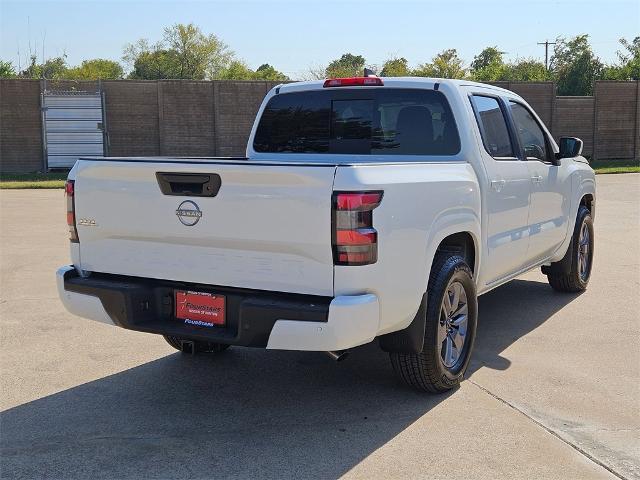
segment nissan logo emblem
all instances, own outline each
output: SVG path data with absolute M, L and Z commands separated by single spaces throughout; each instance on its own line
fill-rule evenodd
M 196 203 L 190 200 L 186 200 L 181 203 L 175 213 L 182 224 L 186 226 L 193 226 L 197 224 L 202 216 L 202 212 Z

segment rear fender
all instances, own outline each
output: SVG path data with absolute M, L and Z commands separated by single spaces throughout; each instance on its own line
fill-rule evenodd
M 480 267 L 480 252 L 478 248 L 480 235 L 480 224 L 477 216 L 471 210 L 463 209 L 456 212 L 444 212 L 435 221 L 427 241 L 427 251 L 424 257 L 431 260 L 425 266 L 424 278 L 426 283 L 428 280 L 436 253 L 443 240 L 452 235 L 460 233 L 469 233 L 473 239 L 475 264 L 469 266 L 475 271 Z M 404 353 L 419 353 L 423 348 L 427 303 L 428 297 L 427 286 L 425 282 L 423 295 L 416 314 L 407 327 L 400 330 L 380 336 L 379 340 L 381 348 L 387 352 Z
M 457 162 L 423 163 L 408 163 L 338 166 L 333 190 L 351 191 L 384 190 L 382 202 L 373 212 L 373 225 L 378 233 L 378 260 L 375 264 L 363 266 L 334 266 L 334 295 L 358 295 L 364 293 L 374 293 L 380 300 L 380 322 L 378 336 L 404 329 L 413 322 L 427 287 L 430 268 L 438 246 L 442 239 L 451 234 L 461 232 L 470 232 L 475 241 L 480 237 L 479 217 L 480 207 L 480 196 L 477 178 L 470 164 Z
M 477 213 L 472 208 L 461 208 L 456 210 L 443 212 L 434 222 L 429 231 L 429 236 L 427 242 L 427 250 L 425 256 L 429 260 L 424 278 L 428 280 L 433 262 L 437 251 L 443 240 L 452 235 L 460 233 L 469 233 L 473 239 L 475 258 L 474 265 L 468 265 L 474 273 L 474 279 L 478 278 L 478 273 L 481 267 L 481 250 L 479 249 L 481 234 L 480 220 Z

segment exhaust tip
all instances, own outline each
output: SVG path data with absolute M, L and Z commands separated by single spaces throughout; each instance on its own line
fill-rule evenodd
M 342 350 L 338 351 L 327 351 L 326 353 L 329 357 L 337 362 L 340 362 L 344 360 L 349 356 L 350 352 L 346 350 Z

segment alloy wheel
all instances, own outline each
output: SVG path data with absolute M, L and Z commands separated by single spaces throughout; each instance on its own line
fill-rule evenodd
M 443 298 L 440 311 L 440 320 L 438 330 L 438 343 L 440 346 L 440 356 L 444 366 L 449 369 L 453 369 L 463 355 L 467 333 L 468 317 L 467 295 L 463 285 L 458 281 L 453 281 L 448 285 Z
M 590 232 L 587 223 L 583 221 L 580 231 L 578 243 L 578 268 L 580 279 L 584 282 L 586 282 L 589 276 L 591 259 L 590 254 Z

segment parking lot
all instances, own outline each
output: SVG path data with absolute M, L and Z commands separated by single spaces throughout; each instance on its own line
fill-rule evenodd
M 69 261 L 62 190 L 0 191 L 1 269 L 0 285 L 1 349 L 1 474 L 3 478 L 286 478 L 375 478 L 640 478 L 640 174 L 598 176 L 594 273 L 587 293 L 567 296 L 552 291 L 538 270 L 480 297 L 478 337 L 468 377 L 459 390 L 440 396 L 417 394 L 396 382 L 387 356 L 373 344 L 356 349 L 346 361 L 337 364 L 321 353 L 283 352 L 233 348 L 221 356 L 189 356 L 176 353 L 160 337 L 127 331 L 73 317 L 64 310 L 56 295 L 55 269 Z

